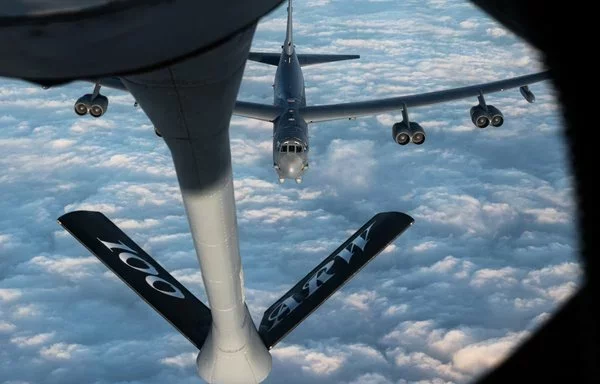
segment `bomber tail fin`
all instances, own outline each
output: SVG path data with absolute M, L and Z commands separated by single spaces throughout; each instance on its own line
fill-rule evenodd
M 213 323 L 210 309 L 199 300 L 103 214 L 99 212 L 87 211 L 75 211 L 62 216 L 57 220 L 62 226 L 103 263 L 192 343 L 200 350 Z
M 283 47 L 282 47 L 285 51 L 287 55 L 292 55 L 294 51 L 293 36 L 293 20 L 292 15 L 293 9 L 292 4 L 292 0 L 288 0 L 288 5 L 287 10 L 288 14 L 287 21 L 286 36 Z
M 265 311 L 259 329 L 259 333 L 266 346 L 270 349 L 297 326 L 329 297 L 339 289 L 398 236 L 406 230 L 415 220 L 406 214 L 395 212 L 378 213 L 364 225 L 330 255 L 285 294 L 274 304 Z

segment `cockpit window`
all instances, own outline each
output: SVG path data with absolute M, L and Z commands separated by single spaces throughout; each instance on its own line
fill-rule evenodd
M 285 153 L 301 153 L 304 151 L 304 147 L 300 144 L 285 144 L 280 146 L 280 152 Z

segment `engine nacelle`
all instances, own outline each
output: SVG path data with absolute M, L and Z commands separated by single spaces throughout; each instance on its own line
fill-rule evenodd
M 484 128 L 488 126 L 490 122 L 490 119 L 488 115 L 484 109 L 481 105 L 476 105 L 470 109 L 470 113 L 471 119 L 474 125 L 479 128 Z
M 405 145 L 412 141 L 414 144 L 419 145 L 423 144 L 425 140 L 425 134 L 424 129 L 417 123 L 411 121 L 409 126 L 405 123 L 407 122 L 403 121 L 393 125 L 392 132 L 394 141 L 400 145 Z
M 99 95 L 95 98 L 94 98 L 89 109 L 89 112 L 92 116 L 97 118 L 101 116 L 107 111 L 108 105 L 108 100 L 107 96 Z
M 92 94 L 85 94 L 85 95 L 81 97 L 76 101 L 74 106 L 74 110 L 77 115 L 82 116 L 88 113 L 88 111 L 91 107 Z
M 411 136 L 411 140 L 414 144 L 419 145 L 423 144 L 426 138 L 424 130 L 419 124 L 414 122 L 410 122 Z
M 411 133 L 409 128 L 404 121 L 400 122 L 394 124 L 392 128 L 392 135 L 395 142 L 400 145 L 405 145 L 409 143 L 411 139 Z
M 521 94 L 527 102 L 532 103 L 536 102 L 535 101 L 535 95 L 529 90 L 528 86 L 523 86 L 519 88 Z
M 487 107 L 491 125 L 495 127 L 498 127 L 502 125 L 504 120 L 503 115 L 500 110 L 492 105 L 488 105 Z

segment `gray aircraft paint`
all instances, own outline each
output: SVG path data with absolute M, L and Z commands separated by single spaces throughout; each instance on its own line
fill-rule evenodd
M 408 107 L 432 104 L 479 95 L 485 92 L 498 92 L 508 88 L 521 87 L 549 78 L 548 71 L 495 82 L 401 97 L 368 101 L 318 106 L 306 106 L 305 84 L 300 62 L 293 43 L 292 0 L 289 0 L 286 34 L 274 81 L 274 105 L 271 107 L 259 104 L 237 101 L 233 114 L 273 122 L 273 166 L 278 175 L 280 184 L 287 179 L 295 179 L 299 184 L 308 167 L 309 140 L 308 135 L 308 123 L 339 119 L 352 118 L 400 110 L 408 121 Z M 320 58 L 314 62 L 319 63 L 358 58 L 358 55 L 313 55 Z M 528 102 L 532 102 L 536 99 L 528 89 L 521 88 L 521 93 Z M 260 59 L 261 55 L 273 55 L 267 54 L 255 53 L 257 61 L 273 64 L 271 60 Z M 288 150 L 294 147 L 294 153 Z
M 288 4 L 288 12 L 286 36 L 277 62 L 277 53 L 251 52 L 247 59 L 277 66 L 273 87 L 274 91 L 274 103 L 270 105 L 241 101 L 235 101 L 233 114 L 273 123 L 273 143 L 272 147 L 273 165 L 281 183 L 288 179 L 295 179 L 299 184 L 308 168 L 309 143 L 308 136 L 308 124 L 339 119 L 352 119 L 363 116 L 374 115 L 390 112 L 401 112 L 407 121 L 408 108 L 435 104 L 472 97 L 476 98 L 483 94 L 498 92 L 519 87 L 522 96 L 530 103 L 535 102 L 535 97 L 527 85 L 549 79 L 549 72 L 547 71 L 481 84 L 471 85 L 463 87 L 382 99 L 315 106 L 306 106 L 305 84 L 301 66 L 359 58 L 359 55 L 297 54 L 293 42 L 292 1 Z M 108 77 L 97 80 L 100 84 L 117 89 L 128 90 L 120 77 Z M 295 151 L 290 152 L 290 145 Z
M 299 183 L 308 165 L 308 126 L 299 113 L 299 108 L 306 106 L 304 78 L 293 43 L 292 8 L 292 1 L 290 0 L 288 7 L 287 31 L 275 77 L 274 86 L 274 105 L 280 107 L 283 112 L 273 123 L 273 165 L 279 177 L 280 182 L 286 179 L 294 179 Z M 298 148 L 302 152 L 297 152 Z M 290 152 L 291 147 L 294 151 Z
M 229 38 L 248 26 L 256 24 L 261 17 L 278 6 L 283 0 L 252 0 L 251 7 L 246 0 L 212 1 L 183 0 L 173 1 L 105 0 L 2 0 L 0 10 L 0 76 L 22 78 L 49 85 L 61 84 L 67 81 L 137 73 L 165 66 L 196 55 Z
M 229 126 L 231 113 L 273 122 L 273 160 L 280 179 L 293 178 L 299 181 L 306 170 L 308 151 L 307 123 L 404 109 L 411 106 L 431 104 L 524 85 L 547 78 L 547 73 L 543 73 L 474 86 L 403 97 L 316 107 L 306 106 L 305 88 L 299 55 L 295 52 L 292 36 L 292 16 L 290 3 L 287 32 L 277 68 L 274 85 L 274 106 L 235 101 L 256 24 L 200 55 L 147 73 L 106 79 L 100 83 L 129 90 L 165 141 L 171 152 L 212 315 L 212 324 L 196 360 L 199 375 L 209 383 L 258 383 L 265 379 L 271 370 L 272 358 L 259 334 L 246 306 L 243 288 L 243 274 L 240 257 L 229 138 Z M 280 152 L 283 145 L 301 147 L 302 151 Z
M 18 18 L 5 21 L 2 28 L 8 44 L 0 44 L 5 64 L 0 65 L 0 74 L 22 78 L 49 79 L 59 82 L 71 79 L 89 79 L 106 74 L 110 76 L 157 67 L 161 68 L 144 74 L 122 76 L 118 82 L 130 92 L 162 135 L 172 154 L 197 256 L 199 260 L 213 320 L 210 332 L 197 358 L 198 373 L 208 382 L 245 383 L 262 381 L 271 371 L 271 356 L 259 336 L 245 303 L 239 247 L 228 128 L 232 111 L 247 111 L 248 116 L 274 122 L 274 145 L 280 139 L 307 146 L 301 153 L 282 155 L 274 152 L 274 159 L 284 166 L 285 177 L 298 177 L 298 159 L 305 163 L 308 150 L 307 121 L 312 122 L 387 112 L 413 106 L 432 104 L 527 84 L 547 78 L 547 72 L 491 84 L 397 98 L 315 107 L 306 107 L 303 78 L 298 57 L 293 48 L 291 10 L 288 15 L 287 35 L 276 74 L 275 105 L 265 106 L 235 101 L 258 16 L 275 4 L 274 0 L 263 0 L 257 12 L 243 12 L 228 3 L 217 9 L 229 22 L 223 23 L 223 18 L 211 18 L 212 12 L 183 12 L 183 3 L 201 7 L 192 1 L 162 2 L 165 8 L 155 8 L 152 14 L 161 14 L 162 19 L 178 21 L 157 27 L 156 23 L 146 22 L 142 31 L 123 31 L 107 35 L 102 33 L 74 33 L 64 20 L 40 20 L 41 34 L 26 34 L 21 31 L 28 27 Z M 109 25 L 127 29 L 132 25 L 121 23 L 126 15 L 99 13 L 111 23 L 86 23 L 86 27 L 96 31 Z M 165 44 L 157 48 L 156 41 L 170 41 L 164 34 L 187 36 L 185 44 Z M 48 44 L 46 38 L 65 39 L 61 44 Z M 193 34 L 181 33 L 179 26 L 191 27 Z M 90 46 L 90 38 L 94 38 L 96 49 L 77 49 Z M 72 50 L 79 50 L 77 60 L 72 60 Z M 175 63 L 171 61 L 183 56 L 188 58 Z M 156 290 L 151 277 L 149 289 Z M 198 17 L 203 15 L 206 22 L 198 22 Z M 72 17 L 72 23 L 79 23 L 78 17 Z M 220 43 L 213 46 L 219 36 Z
M 225 43 L 202 55 L 168 67 L 141 75 L 123 77 L 122 81 L 160 133 L 171 151 L 208 299 L 213 321 L 210 331 L 197 357 L 198 374 L 209 383 L 257 383 L 265 379 L 271 370 L 271 355 L 260 338 L 246 305 L 243 290 L 243 275 L 240 256 L 229 137 L 229 123 L 255 27 L 254 25 Z

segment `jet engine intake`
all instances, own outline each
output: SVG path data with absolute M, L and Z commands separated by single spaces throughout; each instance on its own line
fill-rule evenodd
M 492 105 L 488 105 L 487 107 L 491 125 L 495 127 L 498 127 L 502 125 L 504 121 L 503 115 L 500 110 Z
M 490 118 L 489 118 L 488 114 L 481 105 L 476 105 L 470 109 L 471 120 L 476 127 L 480 128 L 484 128 L 488 126 L 490 122 Z
M 107 97 L 102 95 L 98 95 L 97 97 L 93 99 L 91 106 L 89 110 L 90 115 L 97 118 L 102 116 L 106 111 L 108 107 L 108 99 Z
M 410 141 L 410 131 L 405 122 L 398 122 L 393 125 L 392 130 L 392 135 L 395 142 L 400 145 L 407 145 Z
M 424 130 L 419 124 L 414 122 L 410 122 L 411 133 L 411 140 L 414 144 L 419 145 L 423 144 L 426 138 Z
M 423 144 L 425 140 L 425 133 L 423 128 L 418 124 L 414 122 L 410 122 L 410 124 L 408 127 L 405 121 L 403 121 L 394 124 L 392 128 L 392 135 L 395 142 L 400 145 L 405 145 L 412 141 L 414 144 L 419 145 Z
M 85 95 L 81 97 L 75 102 L 74 106 L 74 110 L 77 115 L 82 116 L 88 113 L 88 111 L 91 107 L 92 94 L 85 94 Z

